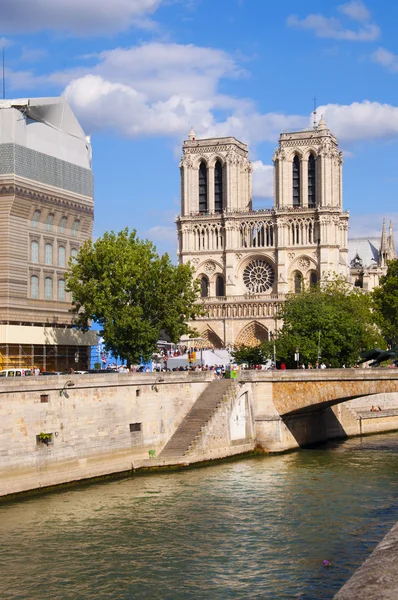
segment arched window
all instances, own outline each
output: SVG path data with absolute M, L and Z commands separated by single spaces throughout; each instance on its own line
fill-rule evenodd
M 39 295 L 39 280 L 38 276 L 34 275 L 32 275 L 31 278 L 31 298 L 34 299 L 38 299 Z
M 222 212 L 223 206 L 223 171 L 221 162 L 217 161 L 215 164 L 214 173 L 215 197 L 215 212 Z
M 315 208 L 316 204 L 316 189 L 315 166 L 315 159 L 313 155 L 314 154 L 310 154 L 308 161 L 308 208 Z
M 293 206 L 301 206 L 300 187 L 300 162 L 299 157 L 295 154 L 293 161 Z
M 73 224 L 72 231 L 72 235 L 75 236 L 76 236 L 80 226 L 80 221 L 77 219 L 76 218 Z
M 297 294 L 302 292 L 303 288 L 303 277 L 301 273 L 301 272 L 296 271 L 294 277 L 294 293 L 296 293 Z
M 52 244 L 48 243 L 46 243 L 45 246 L 45 264 L 48 265 L 52 265 L 53 263 L 53 248 Z
M 58 251 L 58 264 L 60 267 L 64 267 L 66 263 L 66 254 L 65 247 L 63 246 L 59 246 Z
M 65 299 L 65 282 L 63 279 L 59 279 L 58 282 L 58 300 L 60 301 L 64 301 Z
M 317 274 L 315 272 L 311 272 L 310 275 L 310 286 L 312 286 L 312 287 L 317 285 L 318 279 Z
M 35 210 L 33 214 L 31 225 L 33 228 L 37 228 L 38 227 L 38 223 L 40 218 L 41 212 L 40 210 Z
M 76 259 L 78 252 L 78 250 L 76 248 L 72 248 L 71 251 L 71 261 L 73 265 L 76 261 Z
M 45 299 L 48 300 L 52 300 L 53 298 L 53 281 L 51 277 L 46 277 L 45 280 Z
M 60 233 L 64 233 L 66 228 L 67 218 L 66 216 L 63 216 L 60 221 L 59 229 Z
M 31 243 L 31 262 L 38 263 L 39 261 L 39 243 L 36 241 L 34 239 Z
M 208 297 L 209 293 L 209 281 L 207 277 L 205 276 L 204 275 L 201 279 L 201 297 Z
M 216 279 L 216 296 L 221 297 L 225 295 L 225 294 L 224 278 L 223 277 L 219 275 Z
M 207 182 L 207 168 L 205 163 L 201 161 L 199 169 L 199 213 L 206 213 L 208 209 L 208 205 Z
M 51 231 L 53 226 L 54 215 L 51 213 L 49 213 L 47 217 L 46 223 L 46 227 L 47 231 Z

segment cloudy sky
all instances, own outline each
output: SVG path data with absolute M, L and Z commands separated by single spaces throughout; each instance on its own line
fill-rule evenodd
M 398 54 L 398 3 L 354 0 L 348 2 L 311 0 L 274 2 L 263 0 L 88 0 L 0 0 L 1 25 L 6 57 L 6 97 L 65 95 L 85 129 L 92 136 L 96 199 L 96 237 L 108 229 L 134 228 L 175 257 L 175 216 L 179 211 L 179 163 L 181 143 L 193 125 L 198 137 L 234 135 L 249 145 L 254 168 L 255 206 L 272 206 L 272 155 L 280 131 L 309 126 L 315 95 L 319 111 L 339 140 L 344 153 L 344 206 L 351 211 L 350 236 L 373 235 L 380 232 L 383 217 L 392 218 L 398 231 L 397 186 L 398 107 L 397 102 Z

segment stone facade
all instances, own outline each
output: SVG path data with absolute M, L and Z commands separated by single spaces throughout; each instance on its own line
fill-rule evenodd
M 252 168 L 248 156 L 248 147 L 233 137 L 196 140 L 193 130 L 183 145 L 183 156 L 180 164 L 181 176 L 181 214 L 177 219 L 179 262 L 192 264 L 201 283 L 201 294 L 205 299 L 206 315 L 193 324 L 201 335 L 197 343 L 216 347 L 254 345 L 270 337 L 278 327 L 276 316 L 279 303 L 284 301 L 286 294 L 299 292 L 305 286 L 321 282 L 331 273 L 336 273 L 369 290 L 377 285 L 379 276 L 385 271 L 387 254 L 380 249 L 381 260 L 372 274 L 367 269 L 365 278 L 350 268 L 347 235 L 349 214 L 343 210 L 342 191 L 342 153 L 335 138 L 322 119 L 316 127 L 305 131 L 282 133 L 273 157 L 275 202 L 272 209 L 252 210 Z M 391 242 L 388 258 L 392 257 Z

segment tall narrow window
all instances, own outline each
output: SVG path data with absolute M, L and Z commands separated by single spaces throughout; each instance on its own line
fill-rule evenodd
M 206 213 L 208 209 L 207 190 L 207 170 L 206 163 L 202 162 L 199 168 L 199 213 Z
M 39 243 L 36 241 L 32 241 L 31 244 L 31 262 L 38 263 L 39 261 Z
M 209 281 L 207 277 L 205 276 L 204 275 L 201 279 L 201 297 L 208 297 L 209 293 Z
M 66 228 L 67 218 L 66 216 L 63 216 L 60 221 L 59 229 L 60 233 L 64 233 Z
M 52 300 L 53 298 L 53 281 L 51 277 L 46 277 L 45 280 L 45 299 L 48 300 Z
M 58 251 L 58 264 L 60 267 L 64 267 L 66 262 L 66 254 L 65 247 L 63 246 L 59 246 Z
M 78 250 L 76 248 L 72 248 L 71 251 L 71 261 L 73 265 L 76 261 L 77 256 L 78 252 Z
M 225 295 L 224 284 L 224 278 L 221 276 L 217 276 L 216 283 L 216 296 L 221 297 Z
M 34 299 L 38 299 L 39 295 L 39 280 L 38 276 L 34 275 L 32 275 L 31 278 L 31 298 Z
M 222 212 L 223 206 L 223 171 L 221 162 L 217 161 L 215 164 L 214 173 L 215 197 L 215 212 Z
M 316 200 L 315 196 L 316 190 L 315 165 L 315 158 L 311 153 L 308 160 L 308 208 L 315 208 L 316 204 Z
M 297 294 L 302 292 L 303 288 L 303 277 L 301 273 L 300 272 L 296 272 L 294 276 L 294 293 Z
M 45 246 L 45 264 L 48 265 L 52 265 L 53 263 L 53 248 L 52 244 L 48 243 L 46 243 Z
M 35 210 L 33 214 L 31 225 L 33 228 L 37 228 L 38 227 L 38 223 L 40 218 L 40 214 L 41 214 L 40 210 Z
M 316 286 L 318 281 L 317 274 L 315 272 L 311 272 L 310 277 L 310 286 Z
M 65 299 L 65 281 L 61 279 L 59 280 L 58 281 L 58 300 L 60 301 L 64 301 Z
M 73 224 L 72 231 L 72 235 L 75 236 L 76 236 L 80 226 L 80 221 L 77 219 L 76 218 Z
M 52 213 L 49 213 L 47 217 L 46 223 L 46 227 L 47 231 L 51 231 L 53 226 L 53 222 L 54 216 Z
M 296 154 L 293 161 L 293 206 L 300 206 L 301 202 L 300 201 L 300 162 L 299 158 Z

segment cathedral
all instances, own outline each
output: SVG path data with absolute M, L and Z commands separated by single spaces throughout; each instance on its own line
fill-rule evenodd
M 319 283 L 332 273 L 342 275 L 355 285 L 369 291 L 378 285 L 379 279 L 386 271 L 387 261 L 395 257 L 395 244 L 391 223 L 388 236 L 384 223 L 381 239 L 365 238 L 347 240 L 349 213 L 343 210 L 342 193 L 342 155 L 335 137 L 322 118 L 316 127 L 302 131 L 281 133 L 278 147 L 274 153 L 274 208 L 252 210 L 252 171 L 247 145 L 232 137 L 197 140 L 193 129 L 184 143 L 181 164 L 181 214 L 177 219 L 179 264 L 191 263 L 200 282 L 205 314 L 192 324 L 199 333 L 198 345 L 217 348 L 246 345 L 253 346 L 271 338 L 281 325 L 277 318 L 278 305 L 285 300 L 287 294 L 298 293 L 305 287 Z

